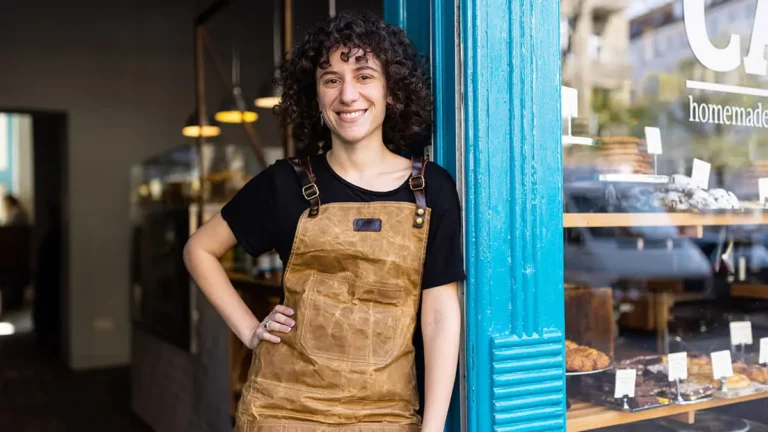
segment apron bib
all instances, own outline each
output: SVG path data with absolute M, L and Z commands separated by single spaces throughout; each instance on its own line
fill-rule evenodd
M 369 432 L 376 431 L 415 432 L 420 430 L 414 352 L 412 341 L 420 299 L 423 263 L 426 249 L 430 210 L 425 207 L 423 163 L 415 157 L 410 183 L 417 204 L 401 202 L 333 203 L 320 206 L 318 189 L 308 161 L 290 161 L 302 180 L 304 197 L 311 203 L 299 220 L 291 254 L 283 281 L 286 305 L 294 310 L 295 327 L 289 334 L 276 333 L 283 341 L 278 344 L 262 341 L 254 352 L 248 378 L 239 403 L 236 421 L 236 432 L 311 432 L 322 431 Z

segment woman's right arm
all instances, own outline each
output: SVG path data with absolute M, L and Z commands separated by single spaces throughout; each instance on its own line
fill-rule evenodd
M 254 348 L 261 339 L 277 343 L 281 340 L 258 326 L 259 322 L 236 291 L 220 262 L 220 258 L 238 242 L 226 221 L 218 213 L 190 236 L 185 246 L 183 255 L 185 264 L 190 274 L 201 290 L 219 313 L 236 336 L 249 348 Z M 287 311 L 290 315 L 293 311 Z M 281 331 L 275 328 L 271 330 Z

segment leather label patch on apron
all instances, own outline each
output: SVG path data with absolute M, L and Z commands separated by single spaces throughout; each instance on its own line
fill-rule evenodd
M 354 231 L 361 232 L 380 232 L 382 227 L 382 220 L 378 218 L 365 218 L 367 219 L 360 218 L 356 218 L 353 222 Z

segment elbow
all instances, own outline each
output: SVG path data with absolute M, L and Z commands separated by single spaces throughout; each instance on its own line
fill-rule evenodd
M 182 255 L 183 261 L 187 269 L 190 270 L 190 268 L 193 264 L 194 261 L 194 257 L 199 250 L 198 246 L 194 240 L 194 238 L 190 238 L 186 243 L 183 249 Z

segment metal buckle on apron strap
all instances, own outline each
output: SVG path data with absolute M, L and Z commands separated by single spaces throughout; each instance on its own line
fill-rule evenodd
M 426 201 L 424 191 L 426 185 L 424 174 L 427 161 L 423 161 L 421 157 L 414 157 L 412 160 L 412 175 L 409 180 L 409 185 L 414 194 L 416 207 L 413 225 L 416 228 L 421 228 L 424 226 L 426 211 Z
M 312 183 L 307 185 L 302 188 L 302 193 L 305 199 L 309 201 L 313 200 L 319 196 L 319 190 L 316 185 L 315 183 Z
M 425 185 L 425 180 L 423 175 L 419 174 L 419 175 L 412 176 L 409 180 L 409 183 L 411 190 L 416 191 L 424 189 Z
M 319 213 L 320 202 L 319 197 L 319 189 L 315 183 L 315 177 L 312 170 L 309 158 L 302 159 L 294 158 L 290 158 L 289 161 L 297 174 L 302 184 L 302 194 L 307 201 L 309 201 L 310 207 L 308 217 L 316 217 Z

